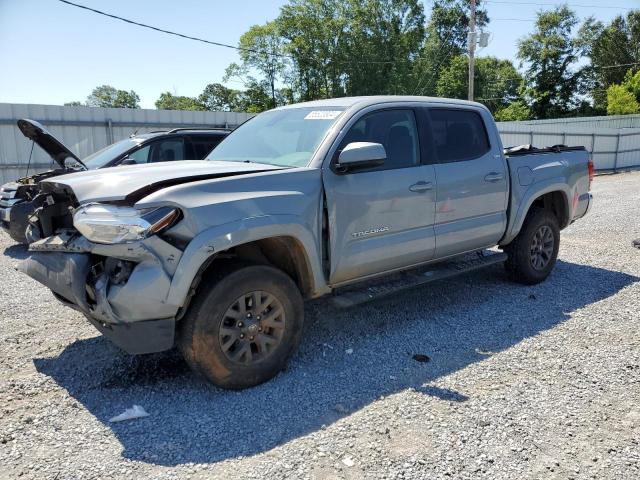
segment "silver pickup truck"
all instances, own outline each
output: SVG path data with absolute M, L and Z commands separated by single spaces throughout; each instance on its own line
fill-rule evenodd
M 129 353 L 158 352 L 178 345 L 191 367 L 215 384 L 227 388 L 244 388 L 267 381 L 282 369 L 300 341 L 305 300 L 333 293 L 332 301 L 346 307 L 483 266 L 504 263 L 509 278 L 530 285 L 544 280 L 555 266 L 561 230 L 587 213 L 591 203 L 590 186 L 594 169 L 583 147 L 519 148 L 505 151 L 490 112 L 481 104 L 439 98 L 382 96 L 332 99 L 281 107 L 258 115 L 232 133 L 202 162 L 180 162 L 75 173 L 40 182 L 43 199 L 27 230 L 31 254 L 19 268 L 50 289 L 62 303 L 83 313 L 98 330 Z

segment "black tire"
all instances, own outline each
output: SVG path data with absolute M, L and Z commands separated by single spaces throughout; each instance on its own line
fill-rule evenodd
M 32 202 L 22 202 L 14 205 L 11 210 L 11 218 L 10 222 L 3 222 L 4 229 L 14 241 L 23 244 L 27 244 L 28 242 L 25 236 L 25 232 L 28 225 L 29 216 L 32 215 L 35 210 L 34 206 Z
M 241 389 L 255 386 L 271 379 L 284 368 L 300 342 L 304 315 L 303 301 L 299 289 L 289 276 L 274 267 L 263 265 L 243 265 L 232 268 L 217 276 L 203 281 L 186 315 L 181 321 L 178 333 L 178 345 L 185 359 L 192 369 L 216 385 L 228 389 Z M 268 325 L 257 321 L 261 319 L 258 309 L 272 297 L 276 300 L 261 313 L 273 323 Z M 238 317 L 243 317 L 246 312 L 253 312 L 253 318 L 243 323 Z M 243 304 L 246 310 L 241 314 L 233 307 Z M 266 338 L 275 339 L 277 343 L 270 346 L 265 343 Z M 258 306 L 251 300 L 253 293 L 259 295 Z M 243 355 L 235 361 L 230 358 L 239 354 Z M 231 330 L 235 333 L 229 337 L 224 334 Z M 277 314 L 280 310 L 284 313 L 276 317 L 270 314 Z M 236 317 L 227 316 L 231 311 Z M 277 325 L 277 331 L 269 325 Z
M 556 216 L 547 210 L 540 208 L 534 208 L 528 213 L 520 232 L 509 245 L 505 246 L 504 251 L 508 254 L 508 258 L 504 265 L 510 279 L 516 282 L 528 285 L 536 284 L 545 280 L 555 266 L 560 242 L 560 230 Z M 546 256 L 540 246 L 540 236 L 552 237 L 553 245 L 544 244 L 550 253 Z

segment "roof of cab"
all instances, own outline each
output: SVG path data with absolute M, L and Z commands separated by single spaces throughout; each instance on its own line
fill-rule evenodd
M 484 105 L 480 103 L 464 100 L 437 97 L 417 96 L 378 95 L 380 96 L 363 96 L 345 97 L 326 99 L 299 103 L 278 107 L 278 109 L 303 108 L 312 108 L 335 107 L 348 108 L 358 106 L 362 108 L 367 106 L 385 103 L 396 102 L 417 102 L 464 105 L 478 107 L 486 109 Z

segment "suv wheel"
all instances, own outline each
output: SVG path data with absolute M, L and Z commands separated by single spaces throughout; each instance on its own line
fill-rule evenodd
M 536 208 L 529 212 L 520 232 L 512 242 L 503 249 L 508 255 L 505 267 L 510 279 L 519 283 L 530 285 L 536 284 L 545 280 L 555 266 L 560 242 L 560 232 L 557 219 L 552 213 L 544 209 Z
M 216 385 L 229 389 L 241 389 L 257 385 L 270 379 L 283 369 L 299 344 L 302 328 L 304 312 L 302 298 L 297 286 L 285 273 L 271 266 L 254 265 L 238 267 L 222 276 L 203 282 L 188 312 L 181 322 L 178 344 L 191 368 Z

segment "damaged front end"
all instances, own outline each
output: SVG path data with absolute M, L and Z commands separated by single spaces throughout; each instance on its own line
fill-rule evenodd
M 171 348 L 174 342 L 175 320 L 180 306 L 168 303 L 167 298 L 172 279 L 183 252 L 163 238 L 162 234 L 179 220 L 179 212 L 168 215 L 166 211 L 158 208 L 139 211 L 136 218 L 133 208 L 106 204 L 94 204 L 79 206 L 70 192 L 50 190 L 41 194 L 48 196 L 31 218 L 28 235 L 32 242 L 29 247 L 31 255 L 19 265 L 19 269 L 50 289 L 62 303 L 83 313 L 100 332 L 129 353 L 151 353 Z

